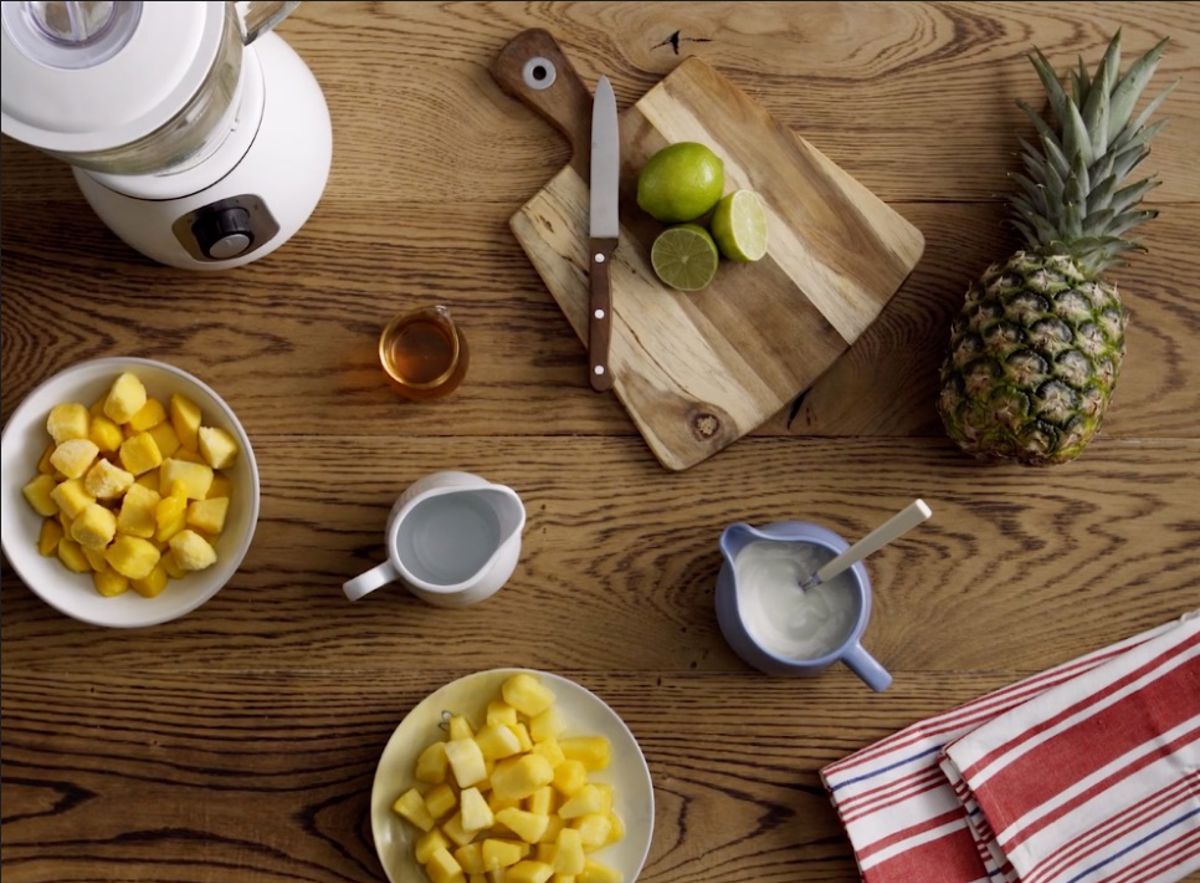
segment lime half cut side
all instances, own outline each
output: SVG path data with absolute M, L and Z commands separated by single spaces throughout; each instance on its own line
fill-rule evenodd
M 752 190 L 738 190 L 726 196 L 718 203 L 713 216 L 711 225 L 713 236 L 723 255 L 730 260 L 743 263 L 758 261 L 767 253 L 767 216 L 760 197 Z
M 680 291 L 698 291 L 708 286 L 716 274 L 719 258 L 717 247 L 707 231 L 697 225 L 688 224 L 664 230 L 654 241 L 651 251 L 651 263 L 660 280 L 667 285 Z

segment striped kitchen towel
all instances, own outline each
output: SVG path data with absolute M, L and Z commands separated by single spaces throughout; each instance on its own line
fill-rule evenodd
M 846 829 L 865 883 L 1013 883 L 1143 883 L 1178 880 L 1200 865 L 1200 616 L 1190 615 L 1035 676 L 909 728 L 823 769 L 822 777 Z

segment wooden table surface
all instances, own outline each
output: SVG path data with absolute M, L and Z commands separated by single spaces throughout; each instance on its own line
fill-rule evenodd
M 643 882 L 855 880 L 850 851 L 816 777 L 818 768 L 917 719 L 1200 606 L 1200 167 L 1200 13 L 1196 4 L 412 4 L 308 3 L 280 29 L 315 71 L 331 104 L 336 145 L 327 193 L 307 227 L 268 259 L 228 274 L 190 274 L 151 264 L 124 247 L 87 209 L 66 166 L 6 139 L 3 146 L 3 415 L 39 381 L 79 360 L 118 353 L 164 359 L 197 374 L 229 399 L 252 436 L 262 472 L 263 511 L 254 544 L 235 580 L 186 619 L 134 633 L 89 627 L 55 613 L 8 572 L 3 579 L 3 874 L 6 881 L 367 881 L 383 879 L 369 833 L 368 796 L 377 759 L 394 726 L 425 693 L 468 671 L 515 664 L 563 672 L 608 699 L 640 739 L 655 780 L 658 818 Z M 690 52 L 702 56 L 919 226 L 929 242 L 924 259 L 880 320 L 798 405 L 712 460 L 678 475 L 660 469 L 615 399 L 586 389 L 584 352 L 508 230 L 507 217 L 564 163 L 569 149 L 554 131 L 492 85 L 486 67 L 505 40 L 530 25 L 551 29 L 589 83 L 606 71 L 625 108 Z M 1077 463 L 1044 470 L 976 464 L 943 438 L 933 408 L 936 367 L 967 281 L 1012 248 L 999 200 L 1024 123 L 1012 100 L 1040 100 L 1037 78 L 1023 56 L 1035 40 L 1058 65 L 1081 53 L 1094 62 L 1118 25 L 1129 56 L 1171 35 L 1158 82 L 1184 77 L 1147 167 L 1162 174 L 1144 254 L 1116 276 L 1132 313 L 1128 360 L 1105 431 Z M 932 522 L 870 561 L 877 608 L 865 641 L 897 678 L 878 696 L 840 666 L 814 680 L 769 679 L 751 672 L 721 641 L 712 608 L 719 531 L 729 522 L 809 518 L 856 537 L 919 494 L 936 510 Z M 453 612 L 426 607 L 397 588 L 349 605 L 340 583 L 382 559 L 381 528 L 392 501 L 415 477 L 444 467 L 473 470 L 518 489 L 530 512 L 521 564 L 511 584 L 485 605 Z M 404 404 L 384 385 L 374 352 L 379 327 L 397 310 L 448 303 L 470 339 L 473 366 L 460 392 L 440 404 Z

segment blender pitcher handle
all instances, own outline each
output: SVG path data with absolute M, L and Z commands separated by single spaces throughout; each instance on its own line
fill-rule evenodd
M 300 0 L 239 0 L 235 5 L 244 46 L 249 45 L 262 34 L 271 30 L 296 9 L 300 4 Z
M 881 692 L 887 689 L 892 682 L 892 676 L 860 643 L 856 643 L 848 649 L 841 660 L 875 692 Z

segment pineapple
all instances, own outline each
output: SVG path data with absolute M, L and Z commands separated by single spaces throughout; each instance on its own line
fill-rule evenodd
M 1022 102 L 1017 102 L 1036 126 L 1040 147 L 1021 140 L 1026 174 L 1012 174 L 1020 190 L 1010 198 L 1012 221 L 1024 240 L 1024 248 L 988 270 L 970 286 L 961 312 L 952 324 L 949 350 L 941 368 L 938 409 L 949 436 L 969 453 L 1038 465 L 1066 462 L 1078 456 L 1098 431 L 1121 367 L 1127 317 L 1115 285 L 1100 278 L 1104 271 L 1121 263 L 1121 253 L 1142 247 L 1123 235 L 1157 213 L 1137 208 L 1141 199 L 1160 182 L 1150 177 L 1122 187 L 1122 181 L 1149 152 L 1149 141 L 1165 121 L 1146 123 L 1174 85 L 1158 96 L 1135 118 L 1133 108 L 1160 60 L 1166 38 L 1135 62 L 1123 76 L 1119 75 L 1120 32 L 1116 33 L 1095 73 L 1090 78 L 1081 61 L 1069 92 L 1061 86 L 1046 58 L 1037 50 L 1031 60 L 1047 92 L 1053 125 Z

